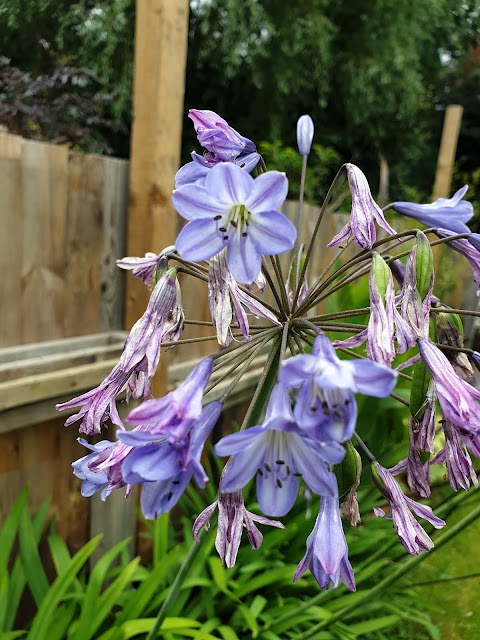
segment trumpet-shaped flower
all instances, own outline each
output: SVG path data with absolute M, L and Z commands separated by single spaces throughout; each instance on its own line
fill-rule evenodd
M 346 441 L 351 437 L 355 426 L 356 416 L 356 405 L 353 393 L 360 393 L 376 397 L 387 397 L 394 388 L 398 373 L 380 364 L 367 360 L 339 360 L 328 338 L 323 334 L 319 334 L 315 340 L 311 354 L 298 355 L 283 362 L 278 379 L 287 387 L 301 387 L 295 409 L 295 417 L 301 427 L 314 434 L 315 439 Z
M 207 525 L 216 508 L 218 508 L 218 521 L 215 547 L 222 561 L 222 565 L 231 569 L 235 564 L 244 526 L 245 526 L 250 544 L 255 551 L 262 545 L 263 537 L 255 523 L 281 528 L 285 528 L 282 523 L 262 516 L 258 516 L 248 511 L 244 504 L 242 490 L 229 493 L 220 492 L 216 501 L 205 509 L 197 518 L 194 523 L 192 532 L 196 543 L 200 542 L 198 535 L 201 528 Z
M 242 489 L 253 476 L 257 474 L 257 495 L 260 507 L 265 514 L 275 516 L 284 516 L 294 504 L 298 491 L 298 476 L 302 475 L 308 486 L 318 495 L 335 495 L 336 483 L 334 474 L 327 469 L 327 464 L 336 464 L 342 460 L 345 454 L 343 447 L 336 442 L 320 442 L 309 438 L 297 427 L 292 412 L 288 395 L 282 384 L 277 384 L 271 394 L 264 423 L 222 438 L 214 449 L 219 456 L 232 456 L 222 480 L 222 491 L 233 492 Z
M 146 427 L 156 436 L 162 435 L 166 436 L 171 444 L 182 443 L 189 433 L 193 425 L 199 418 L 202 412 L 202 401 L 205 388 L 213 369 L 213 359 L 208 357 L 202 360 L 189 374 L 182 384 L 163 398 L 149 400 L 132 410 L 126 419 L 129 424 Z
M 469 202 L 462 199 L 468 189 L 466 184 L 450 198 L 440 198 L 429 204 L 425 204 L 421 205 L 409 202 L 395 202 L 391 205 L 394 210 L 399 213 L 413 218 L 417 220 L 428 227 L 445 229 L 455 233 L 465 233 L 470 231 L 466 224 L 473 216 L 473 205 Z
M 222 409 L 222 403 L 215 401 L 205 406 L 198 417 L 192 421 L 189 430 L 181 440 L 159 436 L 157 430 L 142 431 L 138 430 L 117 432 L 117 437 L 131 449 L 122 464 L 121 470 L 125 483 L 133 484 L 144 483 L 141 499 L 142 512 L 147 519 L 154 519 L 175 506 L 193 475 L 199 487 L 204 487 L 208 479 L 200 460 L 205 442 L 217 421 Z
M 421 357 L 435 383 L 437 396 L 445 419 L 451 423 L 461 434 L 471 437 L 479 435 L 480 431 L 480 392 L 457 375 L 448 359 L 429 339 L 419 339 L 418 344 Z
M 375 516 L 384 517 L 392 521 L 402 544 L 409 553 L 416 555 L 421 551 L 426 551 L 434 546 L 432 541 L 425 531 L 414 518 L 411 512 L 420 517 L 425 519 L 437 529 L 444 527 L 445 522 L 436 516 L 430 507 L 420 504 L 405 496 L 399 485 L 389 471 L 376 462 L 372 466 L 372 473 L 376 486 L 391 506 L 391 515 L 387 516 L 383 510 L 379 508 L 374 509 Z
M 328 589 L 331 583 L 335 589 L 341 580 L 352 592 L 356 589 L 353 571 L 348 558 L 348 548 L 341 521 L 338 496 L 333 497 L 322 497 L 320 503 L 320 510 L 316 520 L 314 528 L 307 540 L 306 547 L 306 554 L 297 567 L 294 577 L 294 583 L 309 569 L 314 576 L 321 589 Z
M 220 163 L 212 168 L 206 178 L 204 186 L 190 184 L 173 191 L 173 203 L 178 213 L 189 221 L 177 237 L 176 248 L 185 260 L 198 261 L 209 259 L 226 249 L 226 258 L 229 269 L 236 280 L 243 284 L 250 284 L 257 278 L 261 267 L 261 255 L 276 255 L 292 248 L 296 237 L 296 230 L 293 224 L 277 210 L 283 203 L 287 195 L 288 181 L 284 174 L 276 171 L 267 172 L 254 179 L 237 165 L 230 163 Z
M 352 196 L 352 207 L 350 220 L 345 226 L 327 245 L 329 247 L 338 245 L 344 243 L 351 235 L 355 243 L 363 249 L 371 249 L 376 239 L 375 222 L 392 236 L 396 232 L 387 222 L 382 211 L 372 197 L 369 185 L 366 176 L 356 165 L 350 163 L 346 165 L 349 186 Z

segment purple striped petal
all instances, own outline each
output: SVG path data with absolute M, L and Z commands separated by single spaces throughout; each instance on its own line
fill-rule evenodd
M 261 212 L 278 210 L 282 205 L 287 197 L 288 189 L 288 181 L 285 174 L 277 171 L 270 171 L 261 175 L 256 178 L 248 198 L 245 202 L 247 209 L 256 214 Z
M 211 258 L 220 252 L 227 244 L 222 234 L 218 232 L 216 223 L 212 220 L 191 220 L 180 232 L 176 240 L 175 246 L 181 257 L 187 260 L 195 262 L 205 260 Z
M 172 197 L 172 201 L 175 208 L 179 215 L 188 220 L 208 219 L 211 220 L 218 215 L 223 216 L 228 209 L 225 205 L 207 191 L 205 187 L 193 184 L 188 184 L 174 191 Z M 213 168 L 209 172 L 208 177 L 213 173 Z
M 297 234 L 295 226 L 282 214 L 276 211 L 271 210 L 255 214 L 252 218 L 249 227 L 249 233 L 256 248 L 262 255 L 277 255 L 293 248 L 295 240 Z
M 209 172 L 205 181 L 205 188 L 209 195 L 219 203 L 224 204 L 226 208 L 236 204 L 245 203 L 254 185 L 254 180 L 247 171 L 232 163 L 228 162 L 216 164 Z

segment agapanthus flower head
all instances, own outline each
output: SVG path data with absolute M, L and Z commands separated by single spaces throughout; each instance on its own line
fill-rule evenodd
M 222 118 L 214 112 L 209 110 L 190 109 L 188 115 L 193 122 L 194 126 L 199 142 L 208 152 L 205 156 L 206 161 L 212 164 L 220 162 L 232 162 L 243 154 L 248 154 L 256 151 L 255 144 L 247 138 L 241 135 L 234 129 Z
M 284 525 L 280 522 L 248 512 L 244 504 L 243 494 L 241 490 L 230 493 L 220 492 L 217 500 L 205 509 L 197 518 L 194 523 L 192 531 L 195 542 L 200 543 L 198 536 L 201 528 L 207 526 L 216 508 L 218 508 L 218 520 L 215 547 L 222 561 L 222 565 L 231 569 L 235 564 L 244 526 L 246 529 L 248 538 L 253 550 L 259 549 L 263 540 L 263 536 L 255 524 L 256 523 L 284 529 Z
M 416 555 L 421 551 L 426 551 L 434 546 L 432 541 L 425 531 L 414 518 L 411 512 L 429 522 L 437 529 L 442 528 L 446 523 L 435 515 L 431 508 L 416 502 L 406 496 L 393 476 L 389 471 L 376 462 L 372 466 L 372 473 L 375 484 L 390 506 L 390 515 L 386 515 L 382 509 L 374 508 L 375 516 L 384 517 L 391 520 L 402 544 L 409 553 Z
M 309 156 L 314 133 L 314 123 L 309 115 L 302 115 L 297 122 L 297 144 L 299 152 L 301 156 Z
M 349 186 L 352 196 L 352 208 L 350 220 L 345 226 L 327 245 L 327 247 L 339 245 L 345 242 L 349 237 L 353 237 L 354 242 L 363 249 L 371 249 L 376 240 L 375 222 L 389 234 L 391 235 L 395 234 L 395 230 L 388 224 L 381 209 L 373 199 L 367 179 L 364 173 L 355 164 L 349 163 L 346 166 Z
M 233 163 L 220 163 L 212 168 L 206 178 L 204 186 L 188 185 L 173 191 L 173 203 L 178 213 L 189 221 L 177 237 L 176 248 L 185 260 L 200 261 L 211 258 L 226 248 L 226 260 L 233 277 L 242 284 L 251 284 L 261 271 L 261 255 L 276 255 L 292 248 L 296 237 L 296 228 L 279 210 L 285 199 L 289 188 L 285 174 L 275 171 L 266 172 L 255 179 Z
M 391 206 L 398 213 L 412 217 L 428 227 L 445 229 L 455 233 L 461 233 L 470 232 L 466 224 L 473 215 L 473 207 L 470 202 L 462 200 L 469 187 L 466 185 L 460 189 L 450 198 L 440 198 L 429 204 L 425 204 L 421 205 L 410 202 L 394 202 Z
M 219 441 L 215 448 L 216 455 L 232 457 L 222 479 L 222 490 L 228 492 L 238 491 L 243 488 L 253 476 L 257 474 L 257 496 L 261 510 L 267 515 L 282 516 L 289 512 L 295 501 L 298 491 L 298 476 L 301 475 L 308 486 L 318 495 L 334 495 L 336 491 L 336 483 L 334 474 L 328 470 L 327 464 L 336 464 L 343 459 L 345 452 L 342 446 L 332 441 L 319 441 L 308 438 L 298 427 L 293 416 L 289 397 L 283 385 L 277 384 L 272 392 L 263 424 L 226 436 Z
M 307 570 L 311 571 L 321 589 L 328 589 L 331 583 L 335 589 L 341 580 L 352 592 L 356 590 L 353 571 L 348 558 L 348 548 L 341 521 L 338 497 L 323 497 L 320 501 L 320 510 L 316 520 L 314 528 L 307 540 L 306 547 L 306 554 L 297 567 L 294 577 L 294 582 L 298 580 Z
M 181 440 L 164 437 L 153 429 L 116 432 L 117 436 L 123 444 L 132 449 L 123 461 L 121 471 L 125 482 L 132 485 L 143 483 L 141 501 L 142 513 L 148 519 L 154 519 L 175 506 L 193 475 L 198 485 L 203 488 L 208 479 L 201 463 L 201 456 L 205 442 L 219 418 L 223 405 L 215 400 L 204 407 L 197 418 L 192 421 L 188 431 Z
M 356 404 L 353 394 L 360 393 L 376 397 L 385 397 L 391 393 L 396 383 L 397 372 L 371 360 L 339 360 L 329 339 L 323 334 L 319 334 L 315 340 L 311 354 L 298 355 L 283 362 L 279 374 L 279 380 L 288 388 L 300 388 L 295 410 L 295 417 L 301 427 L 319 439 L 332 440 L 343 442 L 351 438 L 355 427 L 356 415 Z
M 436 345 L 427 339 L 419 339 L 418 344 L 421 357 L 434 381 L 439 402 L 445 419 L 449 421 L 461 434 L 472 437 L 480 434 L 480 403 L 480 392 L 457 375 L 449 361 Z

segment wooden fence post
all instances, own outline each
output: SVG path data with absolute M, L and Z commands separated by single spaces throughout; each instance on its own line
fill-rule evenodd
M 432 199 L 434 200 L 440 197 L 449 197 L 453 170 L 458 139 L 463 111 L 463 106 L 459 105 L 449 105 L 446 109 L 441 141 L 438 159 Z
M 171 196 L 175 174 L 179 167 L 184 100 L 184 87 L 187 45 L 189 0 L 138 0 L 136 8 L 135 62 L 134 80 L 133 121 L 131 148 L 127 248 L 127 255 L 142 256 L 148 251 L 157 251 L 174 242 L 177 217 L 171 204 Z M 129 329 L 144 311 L 148 300 L 148 293 L 142 283 L 128 276 L 126 292 L 125 328 Z

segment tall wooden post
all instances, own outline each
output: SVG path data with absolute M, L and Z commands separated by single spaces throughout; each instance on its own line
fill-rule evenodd
M 459 134 L 463 111 L 462 105 L 449 105 L 446 109 L 441 141 L 437 164 L 435 180 L 432 199 L 434 200 L 440 197 L 449 197 L 452 177 Z
M 189 0 L 138 0 L 136 7 L 135 56 L 134 75 L 133 120 L 131 148 L 127 248 L 127 255 L 142 256 L 148 251 L 158 252 L 165 247 L 174 243 L 177 217 L 171 203 L 171 194 L 174 183 L 174 177 L 180 163 L 181 131 L 183 117 L 185 73 L 187 47 Z M 127 277 L 125 316 L 125 326 L 127 331 L 143 313 L 148 301 L 148 291 L 137 278 Z M 165 359 L 162 355 L 163 362 L 155 383 L 155 393 L 164 393 Z

